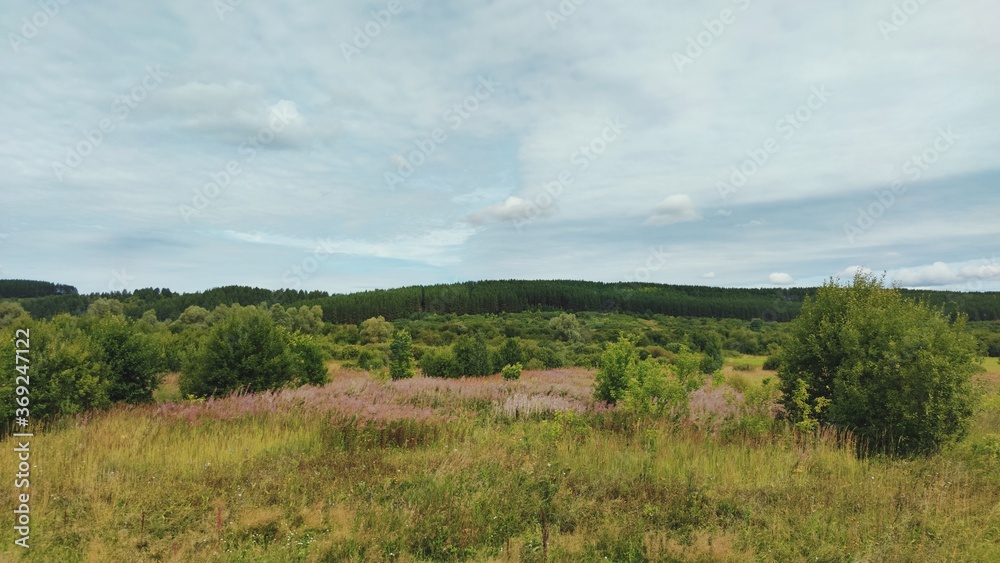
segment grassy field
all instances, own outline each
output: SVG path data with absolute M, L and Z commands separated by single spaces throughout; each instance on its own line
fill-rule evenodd
M 984 561 L 1000 559 L 1000 365 L 990 360 L 982 377 L 986 399 L 968 438 L 937 456 L 912 460 L 858 459 L 849 444 L 830 433 L 799 437 L 780 427 L 763 435 L 725 432 L 701 419 L 676 423 L 627 421 L 591 399 L 592 372 L 580 368 L 528 372 L 516 383 L 499 379 L 377 381 L 364 372 L 335 371 L 328 386 L 198 402 L 171 402 L 66 419 L 32 439 L 31 550 L 15 547 L 12 526 L 0 527 L 0 559 L 7 561 L 543 561 L 698 561 Z M 772 373 L 732 369 L 757 358 L 728 359 L 725 374 L 755 383 Z M 15 440 L 6 439 L 1 460 L 12 479 L 16 467 Z M 166 401 L 176 398 L 176 378 L 168 378 L 159 396 Z M 14 488 L 8 488 L 7 506 L 14 506 Z M 718 404 L 718 417 L 731 412 Z

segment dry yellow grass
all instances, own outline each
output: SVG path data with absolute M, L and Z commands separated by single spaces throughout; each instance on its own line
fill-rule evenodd
M 620 421 L 611 413 L 591 413 L 555 422 L 547 412 L 515 419 L 502 414 L 502 381 L 438 382 L 381 383 L 357 373 L 341 375 L 324 390 L 311 390 L 320 404 L 330 404 L 332 390 L 370 401 L 436 404 L 435 409 L 466 415 L 416 421 L 405 419 L 361 423 L 337 417 L 336 410 L 307 408 L 309 397 L 239 398 L 191 406 L 198 416 L 188 417 L 158 406 L 115 409 L 83 419 L 70 419 L 39 434 L 32 443 L 32 549 L 26 553 L 13 546 L 13 528 L 0 527 L 0 559 L 50 561 L 426 561 L 460 559 L 479 561 L 540 561 L 544 510 L 550 561 L 707 560 L 830 560 L 889 561 L 998 560 L 1000 553 L 1000 400 L 993 390 L 967 439 L 939 455 L 911 460 L 860 459 L 832 434 L 807 439 L 780 429 L 762 441 L 714 437 L 690 427 Z M 527 373 L 520 389 L 528 399 L 569 400 L 588 392 L 583 369 Z M 1 443 L 0 467 L 15 468 L 12 439 Z M 995 361 L 982 377 L 1000 377 Z

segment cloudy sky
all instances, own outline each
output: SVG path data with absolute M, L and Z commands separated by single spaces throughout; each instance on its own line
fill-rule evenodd
M 542 279 L 631 280 L 723 286 L 809 286 L 865 267 L 909 287 L 1000 291 L 1000 33 L 1000 6 L 991 1 L 855 0 L 833 3 L 779 1 L 417 0 L 358 2 L 173 1 L 168 3 L 51 0 L 46 2 L 5 2 L 0 11 L 0 124 L 0 277 L 48 280 L 76 285 L 83 292 L 162 287 L 189 292 L 229 284 L 345 291 L 481 279 Z

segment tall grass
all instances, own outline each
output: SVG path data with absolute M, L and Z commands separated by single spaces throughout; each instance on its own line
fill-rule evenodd
M 37 561 L 542 561 L 649 561 L 842 560 L 879 561 L 998 560 L 1000 549 L 1000 401 L 992 395 L 966 440 L 938 456 L 908 460 L 856 457 L 850 438 L 830 431 L 800 436 L 775 423 L 765 434 L 715 431 L 694 418 L 677 423 L 629 419 L 590 400 L 590 373 L 581 369 L 526 373 L 518 383 L 492 378 L 468 381 L 414 380 L 384 383 L 355 372 L 341 372 L 324 388 L 228 397 L 220 400 L 123 409 L 57 422 L 32 442 L 32 549 L 14 548 L 12 526 L 0 526 L 0 559 Z M 707 387 L 694 403 L 703 413 L 735 408 Z M 11 439 L 3 443 L 2 467 L 16 468 Z

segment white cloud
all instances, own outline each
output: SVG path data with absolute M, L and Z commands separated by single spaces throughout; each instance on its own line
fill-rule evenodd
M 872 275 L 873 270 L 864 266 L 852 265 L 837 273 L 834 277 L 840 278 L 844 280 L 851 280 L 859 273 L 865 275 Z
M 666 225 L 674 223 L 690 221 L 700 219 L 700 215 L 696 211 L 694 204 L 690 196 L 685 194 L 670 195 L 655 207 L 653 215 L 646 219 L 643 225 Z
M 896 270 L 891 273 L 891 277 L 895 283 L 905 286 L 924 286 L 943 285 L 960 282 L 962 278 L 953 272 L 947 264 L 939 261 L 930 265 L 911 268 L 904 268 Z
M 532 220 L 540 216 L 549 215 L 549 208 L 542 208 L 534 203 L 515 196 L 510 196 L 502 203 L 484 208 L 477 212 L 469 215 L 465 218 L 466 222 L 474 226 L 480 226 L 492 223 L 511 221 L 511 222 Z
M 260 232 L 242 232 L 230 230 L 223 231 L 224 238 L 248 243 L 280 246 L 314 252 L 320 255 L 331 255 L 340 254 L 415 261 L 437 266 L 455 263 L 459 259 L 451 252 L 464 244 L 475 231 L 467 227 L 458 227 L 451 229 L 440 229 L 416 235 L 398 236 L 377 241 L 342 238 L 311 239 Z
M 760 219 L 756 219 L 750 221 L 746 223 L 737 224 L 736 227 L 758 227 L 766 224 L 766 220 Z
M 177 119 L 177 126 L 188 130 L 208 133 L 228 142 L 244 141 L 247 135 L 255 135 L 268 128 L 279 142 L 286 142 L 303 132 L 305 121 L 295 101 L 283 99 L 271 102 L 261 85 L 234 80 L 224 84 L 214 83 L 190 82 L 167 89 L 159 96 L 151 95 L 151 104 Z
M 791 285 L 795 281 L 793 277 L 786 273 L 771 273 L 768 278 L 770 283 L 774 285 Z
M 959 275 L 966 280 L 990 280 L 1000 278 L 1000 262 L 995 259 L 990 262 L 965 266 L 960 269 Z
M 716 278 L 716 276 L 715 272 L 708 272 L 704 274 L 703 273 L 702 278 L 708 279 L 712 279 Z

